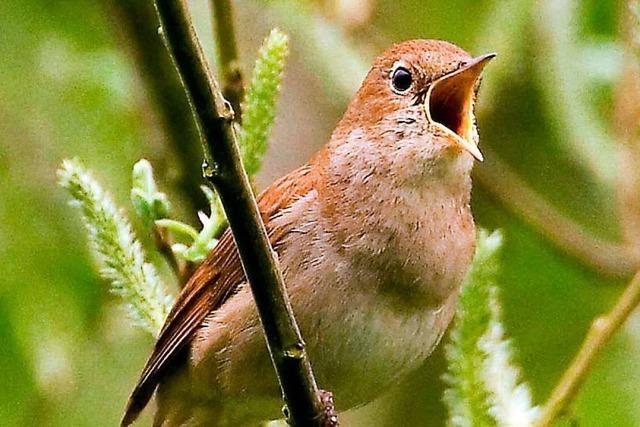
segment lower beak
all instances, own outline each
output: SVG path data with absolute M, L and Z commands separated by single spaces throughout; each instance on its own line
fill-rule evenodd
M 489 61 L 495 57 L 496 53 L 489 53 L 473 59 L 454 71 L 445 75 L 432 83 L 428 89 L 424 104 L 425 109 L 429 122 L 451 135 L 455 142 L 463 149 L 469 152 L 477 160 L 482 161 L 483 157 L 477 145 L 477 135 L 473 110 L 476 87 L 484 68 Z

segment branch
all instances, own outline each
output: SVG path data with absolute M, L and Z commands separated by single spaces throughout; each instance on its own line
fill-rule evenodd
M 596 318 L 593 322 L 582 346 L 570 365 L 553 391 L 544 409 L 536 427 L 548 427 L 563 413 L 575 397 L 580 387 L 593 366 L 598 356 L 613 336 L 621 327 L 640 302 L 640 273 L 638 271 L 612 310 L 606 315 Z
M 215 25 L 214 32 L 222 92 L 225 99 L 228 100 L 234 110 L 236 121 L 241 122 L 241 117 L 242 113 L 241 103 L 244 97 L 244 87 L 242 74 L 239 61 L 236 35 L 234 23 L 233 5 L 231 0 L 211 0 L 212 5 L 213 19 Z
M 262 323 L 272 361 L 276 370 L 292 424 L 297 427 L 331 425 L 327 422 L 336 423 L 335 416 L 327 416 L 306 353 L 304 345 L 287 296 L 275 253 L 271 247 L 246 174 L 243 170 L 232 122 L 233 113 L 228 103 L 224 100 L 216 82 L 210 72 L 190 19 L 186 4 L 181 0 L 155 0 L 167 46 L 185 86 L 202 138 L 205 160 L 203 167 L 205 176 L 216 188 L 223 204 Z
M 152 227 L 152 236 L 156 247 L 158 251 L 163 257 L 173 272 L 181 289 L 189 279 L 188 271 L 185 267 L 185 263 L 180 263 L 176 257 L 172 249 L 172 240 L 166 231 L 154 224 Z

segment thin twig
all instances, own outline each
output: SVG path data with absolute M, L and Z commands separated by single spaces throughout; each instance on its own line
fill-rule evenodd
M 232 0 L 211 0 L 212 6 L 213 20 L 215 24 L 214 33 L 222 93 L 226 100 L 228 100 L 234 110 L 236 122 L 241 122 L 241 117 L 242 113 L 241 106 L 244 96 L 244 88 L 242 72 L 240 67 L 236 35 L 234 21 L 235 23 Z
M 167 232 L 154 225 L 152 229 L 152 232 L 155 245 L 159 252 L 164 258 L 174 272 L 181 284 L 184 279 L 181 275 L 180 267 L 177 259 L 174 253 L 171 248 L 171 244 L 170 239 Z
M 165 259 L 167 263 L 171 268 L 176 278 L 177 278 L 179 287 L 182 288 L 187 282 L 193 271 L 193 267 L 192 263 L 178 259 L 172 249 L 172 241 L 171 237 L 167 231 L 155 225 L 154 225 L 152 230 L 154 243 L 159 252 Z
M 606 315 L 598 317 L 594 320 L 582 346 L 569 367 L 563 375 L 544 408 L 536 427 L 546 427 L 551 425 L 566 409 L 573 400 L 599 355 L 613 336 L 621 327 L 640 302 L 640 273 L 638 271 L 612 310 Z
M 246 175 L 243 169 L 232 124 L 233 117 L 231 109 L 223 97 L 208 67 L 191 21 L 185 2 L 181 0 L 155 0 L 167 46 L 181 76 L 193 110 L 202 138 L 205 161 L 203 168 L 206 178 L 216 187 L 226 213 L 254 298 L 262 323 L 271 357 L 278 376 L 291 421 L 294 426 L 327 426 L 325 405 L 320 396 L 298 327 L 295 321 L 275 254 L 271 247 Z

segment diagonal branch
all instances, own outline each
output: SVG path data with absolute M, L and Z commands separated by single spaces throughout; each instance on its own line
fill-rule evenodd
M 582 346 L 559 382 L 554 389 L 535 427 L 550 427 L 557 418 L 563 414 L 576 395 L 580 387 L 584 382 L 599 355 L 615 334 L 622 326 L 640 302 L 640 272 L 638 272 L 626 289 L 614 307 L 608 314 L 596 318 L 593 322 Z
M 279 269 L 275 253 L 271 247 L 245 172 L 242 166 L 233 125 L 233 111 L 223 97 L 208 67 L 191 21 L 185 2 L 181 0 L 155 0 L 168 50 L 173 58 L 188 95 L 202 139 L 205 161 L 203 166 L 205 177 L 216 187 L 226 213 L 252 291 L 265 333 L 270 354 L 279 379 L 292 424 L 297 427 L 330 425 L 326 420 L 334 421 L 335 416 L 328 416 L 316 385 L 306 351 L 285 290 L 282 273 Z

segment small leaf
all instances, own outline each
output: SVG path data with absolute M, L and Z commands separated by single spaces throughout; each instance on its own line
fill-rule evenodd
M 166 229 L 176 235 L 180 235 L 194 240 L 198 237 L 198 233 L 196 229 L 189 225 L 182 222 L 170 219 L 160 219 L 155 221 L 156 226 Z
M 182 259 L 196 263 L 200 262 L 206 258 L 210 251 L 214 248 L 218 241 L 215 237 L 220 234 L 226 223 L 226 218 L 219 199 L 214 191 L 210 188 L 206 186 L 202 186 L 201 188 L 210 203 L 210 215 L 208 216 L 203 212 L 198 212 L 198 217 L 203 226 L 199 233 L 192 227 L 188 225 L 177 221 L 169 220 L 164 220 L 156 221 L 157 225 L 167 228 L 175 233 L 184 235 L 192 239 L 191 245 L 175 244 L 172 247 L 174 254 Z
M 137 213 L 143 220 L 146 225 L 148 226 L 158 219 L 165 218 L 169 215 L 170 207 L 166 194 L 158 191 L 157 186 L 154 180 L 152 166 L 147 160 L 142 159 L 134 165 L 132 176 L 132 184 L 131 199 Z

